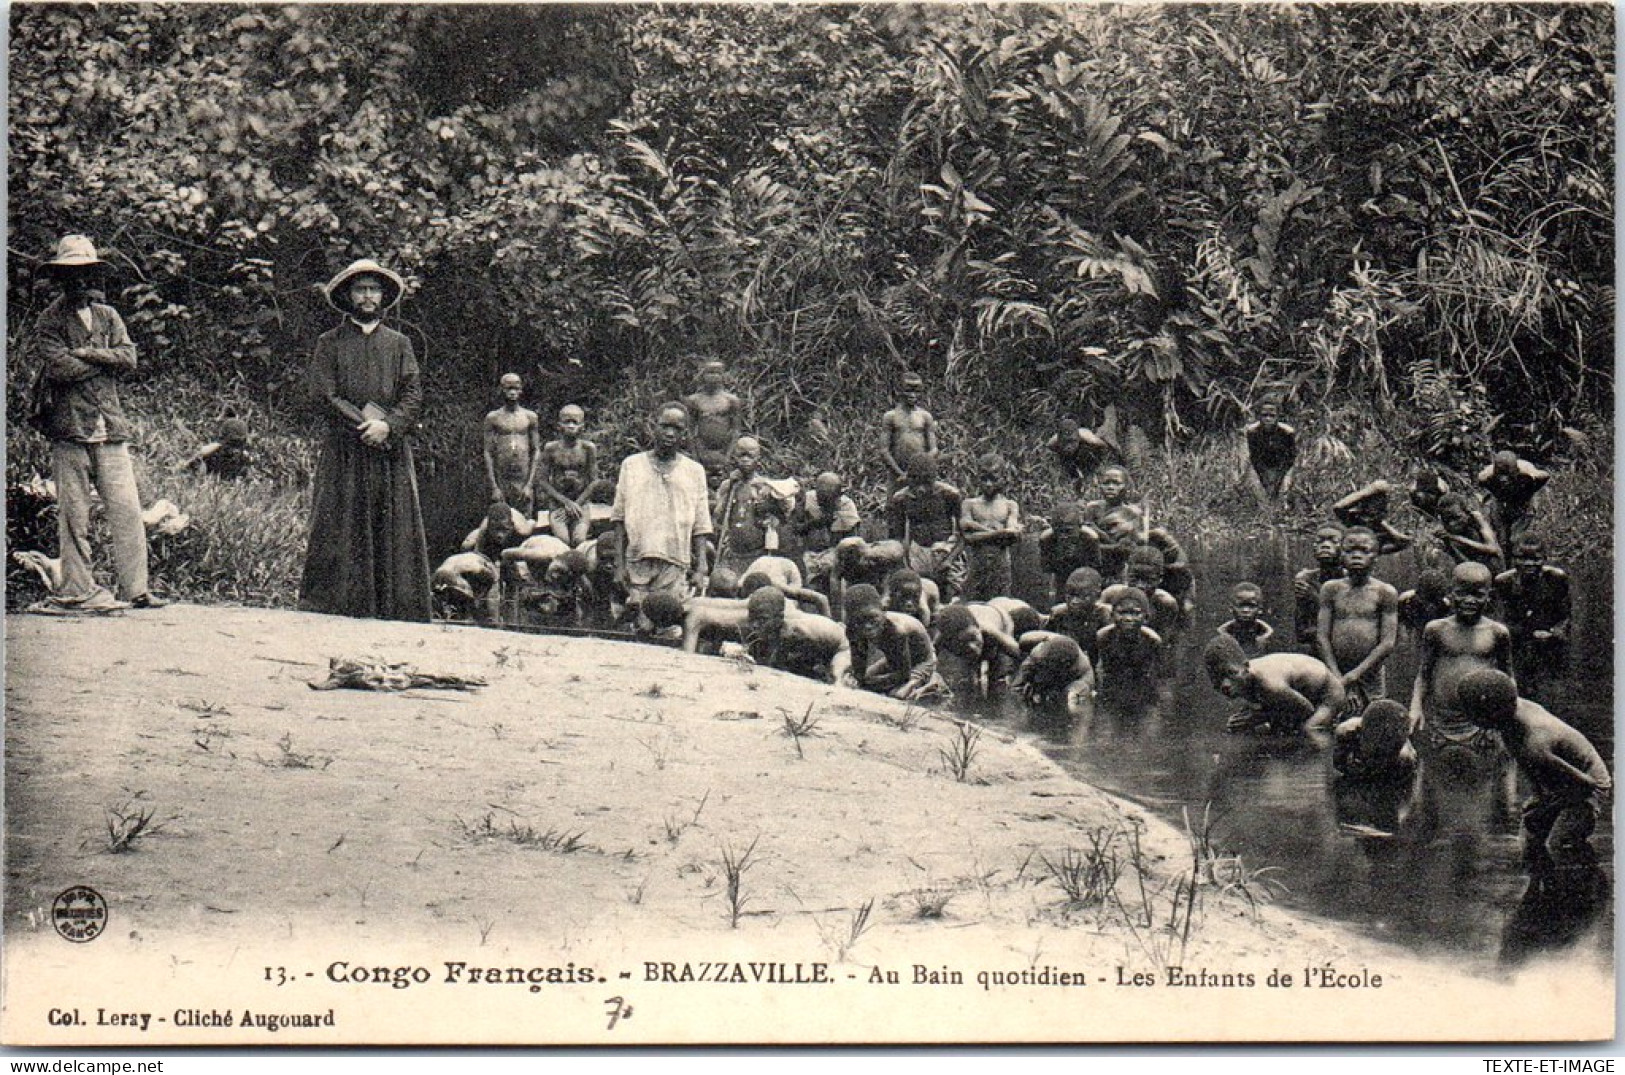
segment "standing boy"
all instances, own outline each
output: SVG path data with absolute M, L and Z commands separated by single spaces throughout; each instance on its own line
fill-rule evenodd
M 1566 661 L 1571 611 L 1570 581 L 1565 571 L 1545 562 L 1543 541 L 1526 534 L 1515 545 L 1511 569 L 1496 576 L 1493 587 L 1499 617 L 1510 632 L 1514 674 L 1524 697 L 1536 697 L 1547 678 L 1560 675 Z
M 707 576 L 707 538 L 713 531 L 704 467 L 678 450 L 688 433 L 688 413 L 680 403 L 667 403 L 656 414 L 655 448 L 628 456 L 621 464 L 611 516 L 616 525 L 616 584 L 627 592 L 629 607 L 637 607 L 648 594 L 662 592 L 681 600 L 692 590 L 702 590 Z
M 1486 668 L 1503 673 L 1510 672 L 1510 634 L 1505 626 L 1482 615 L 1489 601 L 1492 581 L 1488 568 L 1470 560 L 1455 567 L 1451 594 L 1452 616 L 1430 622 L 1422 633 L 1417 675 L 1412 691 L 1410 710 L 1412 727 L 1422 729 L 1432 745 L 1462 744 L 1486 751 L 1494 748 L 1470 717 L 1460 696 L 1461 684 L 1470 673 Z
M 920 574 L 937 582 L 945 601 L 952 601 L 962 586 L 965 574 L 960 523 L 962 514 L 963 496 L 955 486 L 937 479 L 937 466 L 935 456 L 920 454 L 912 457 L 908 465 L 907 483 L 893 494 L 890 501 L 889 533 L 892 537 L 902 541 L 909 566 Z
M 939 455 L 935 420 L 929 411 L 918 405 L 924 387 L 922 377 L 910 371 L 902 377 L 899 405 L 886 412 L 882 418 L 885 435 L 883 456 L 892 476 L 892 487 L 895 491 L 909 479 L 911 461 L 918 457 L 928 457 L 934 465 Z
M 746 567 L 763 554 L 777 554 L 780 545 L 779 532 L 791 510 L 794 495 L 787 505 L 779 491 L 785 483 L 772 481 L 759 473 L 761 445 L 753 436 L 741 436 L 735 441 L 732 453 L 733 471 L 718 489 L 716 516 L 719 538 L 712 584 L 722 596 L 732 595 Z
M 727 474 L 733 445 L 744 429 L 744 408 L 741 399 L 727 388 L 727 370 L 723 362 L 709 359 L 700 366 L 697 382 L 697 391 L 684 398 L 683 403 L 693 417 L 694 431 L 693 455 L 705 469 L 710 487 L 715 488 Z
M 1317 528 L 1314 539 L 1314 552 L 1316 566 L 1298 571 L 1293 579 L 1295 637 L 1299 645 L 1311 653 L 1318 652 L 1319 593 L 1326 582 L 1344 577 L 1341 556 L 1341 544 L 1345 529 L 1337 523 L 1326 523 Z
M 1113 466 L 1101 472 L 1099 483 L 1101 499 L 1087 503 L 1084 508 L 1085 523 L 1098 534 L 1100 559 L 1099 567 L 1105 579 L 1119 579 L 1129 555 L 1146 537 L 1146 518 L 1140 506 L 1129 499 L 1129 474 L 1123 467 Z
M 1397 642 L 1397 590 L 1370 574 L 1378 554 L 1378 538 L 1372 530 L 1357 526 L 1344 533 L 1341 556 L 1346 578 L 1329 581 L 1321 587 L 1317 635 L 1320 657 L 1333 673 L 1340 676 L 1351 706 L 1363 710 L 1372 700 L 1385 696 L 1384 663 Z
M 501 375 L 499 386 L 504 405 L 487 413 L 484 420 L 483 459 L 491 500 L 504 502 L 528 515 L 533 511 L 537 464 L 541 443 L 538 414 L 520 405 L 523 388 L 522 379 L 514 372 Z

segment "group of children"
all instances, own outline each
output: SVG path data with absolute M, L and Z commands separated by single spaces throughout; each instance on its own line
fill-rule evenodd
M 762 474 L 762 444 L 745 430 L 745 409 L 719 362 L 707 362 L 685 404 L 693 420 L 691 452 L 707 469 L 715 527 L 708 586 L 685 598 L 656 593 L 629 609 L 614 585 L 610 484 L 599 478 L 596 447 L 581 437 L 584 415 L 576 405 L 560 410 L 556 437 L 543 443 L 536 414 L 519 405 L 523 386 L 513 374 L 502 378 L 503 406 L 486 416 L 485 459 L 493 510 L 435 575 L 435 590 L 448 613 L 493 621 L 528 614 L 563 625 L 629 624 L 638 634 L 913 701 L 1013 691 L 1036 706 L 1135 708 L 1153 701 L 1173 667 L 1172 650 L 1192 624 L 1194 580 L 1184 548 L 1167 529 L 1152 524 L 1110 439 L 1068 420 L 1047 444 L 1068 487 L 1048 519 L 1026 519 L 1007 491 L 1008 467 L 996 454 L 977 459 L 970 495 L 940 477 L 938 433 L 917 375 L 903 378 L 898 404 L 881 417 L 881 453 L 891 476 L 883 538 L 865 524 L 840 475 L 822 472 L 807 482 Z M 1263 589 L 1245 582 L 1232 592 L 1232 614 L 1201 653 L 1214 687 L 1244 705 L 1226 724 L 1233 731 L 1332 727 L 1335 768 L 1351 781 L 1403 780 L 1415 773 L 1417 750 L 1509 751 L 1538 789 L 1525 823 L 1548 864 L 1582 846 L 1610 784 L 1606 768 L 1585 738 L 1530 699 L 1561 659 L 1569 620 L 1568 581 L 1528 531 L 1531 500 L 1550 475 L 1504 451 L 1477 477 L 1494 502 L 1488 513 L 1433 473 L 1417 476 L 1410 501 L 1436 529 L 1437 560 L 1454 568 L 1429 567 L 1405 595 L 1378 576 L 1379 559 L 1416 543 L 1386 518 L 1393 486 L 1378 480 L 1339 500 L 1315 536 L 1315 564 L 1294 577 L 1292 639 L 1265 622 Z M 1248 483 L 1263 503 L 1289 494 L 1296 461 L 1296 435 L 1271 400 L 1245 432 Z M 1031 526 L 1055 597 L 1046 613 L 1012 596 L 1012 553 Z M 1403 627 L 1417 640 L 1420 667 L 1407 704 L 1389 700 L 1385 669 Z M 1493 572 L 1505 548 L 1512 551 L 1508 570 Z
M 1414 780 L 1420 756 L 1479 758 L 1493 766 L 1504 750 L 1531 783 L 1534 795 L 1524 809 L 1526 861 L 1540 885 L 1595 864 L 1588 839 L 1612 789 L 1608 769 L 1588 739 L 1532 699 L 1562 666 L 1571 613 L 1567 573 L 1546 562 L 1542 541 L 1528 532 L 1527 501 L 1518 512 L 1499 511 L 1513 549 L 1510 568 L 1497 574 L 1484 562 L 1500 540 L 1489 525 L 1483 541 L 1440 541 L 1439 559 L 1457 559 L 1448 573 L 1436 565 L 1424 568 L 1416 588 L 1401 595 L 1374 574 L 1379 557 L 1411 543 L 1370 506 L 1390 491 L 1379 481 L 1338 502 L 1333 512 L 1346 519 L 1352 506 L 1365 512 L 1358 525 L 1324 524 L 1315 535 L 1316 564 L 1294 578 L 1295 640 L 1304 652 L 1262 653 L 1275 632 L 1260 618 L 1262 591 L 1249 582 L 1233 590 L 1233 616 L 1204 648 L 1204 664 L 1216 688 L 1246 705 L 1230 722 L 1231 729 L 1267 728 L 1280 732 L 1311 726 L 1332 728 L 1334 769 L 1348 785 L 1408 787 Z M 1386 668 L 1403 626 L 1417 644 L 1417 672 L 1406 703 L 1387 698 Z M 1468 500 L 1442 486 L 1427 485 L 1422 495 L 1432 502 L 1455 496 L 1465 518 L 1479 512 Z M 1494 474 L 1527 474 L 1527 464 L 1497 456 Z

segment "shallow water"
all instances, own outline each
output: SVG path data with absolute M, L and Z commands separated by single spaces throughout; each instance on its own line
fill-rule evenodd
M 1547 908 L 1519 908 L 1528 880 L 1521 859 L 1519 808 L 1525 791 L 1501 792 L 1501 763 L 1426 757 L 1414 796 L 1393 838 L 1354 835 L 1338 823 L 1392 814 L 1397 803 L 1333 797 L 1329 753 L 1305 736 L 1276 737 L 1226 734 L 1223 720 L 1236 706 L 1210 688 L 1199 661 L 1200 647 L 1229 615 L 1229 591 L 1237 581 L 1255 581 L 1266 591 L 1266 619 L 1277 629 L 1274 651 L 1292 647 L 1291 576 L 1314 561 L 1308 540 L 1279 536 L 1191 551 L 1197 582 L 1195 625 L 1179 644 L 1165 688 L 1156 706 L 1138 716 L 1097 710 L 1069 721 L 1032 713 L 1012 700 L 961 706 L 966 713 L 1030 732 L 1049 755 L 1083 780 L 1143 805 L 1180 828 L 1211 822 L 1217 847 L 1287 886 L 1278 902 L 1344 922 L 1422 954 L 1496 960 L 1507 935 L 1510 949 L 1550 947 L 1577 931 L 1600 950 L 1612 948 L 1610 882 L 1583 899 L 1566 898 L 1560 915 Z M 1547 686 L 1539 700 L 1589 737 L 1613 769 L 1611 576 L 1606 566 L 1575 571 L 1573 643 L 1565 674 Z M 1416 662 L 1416 639 L 1402 628 L 1398 647 L 1388 663 L 1388 695 L 1408 703 Z M 1414 584 L 1418 566 L 1408 553 L 1384 558 L 1376 573 L 1402 591 Z M 1612 825 L 1605 818 L 1592 840 L 1604 865 L 1612 862 Z M 1020 574 L 1032 600 L 1042 593 L 1035 571 Z

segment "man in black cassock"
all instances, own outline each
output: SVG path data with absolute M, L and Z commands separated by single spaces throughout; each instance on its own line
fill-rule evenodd
M 307 378 L 307 393 L 326 425 L 316 474 L 308 550 L 300 591 L 302 609 L 358 617 L 427 622 L 431 617 L 430 573 L 409 435 L 423 400 L 419 370 L 409 338 L 381 324 L 383 314 L 398 301 L 405 287 L 399 275 L 366 258 L 342 270 L 324 288 L 328 302 L 347 316 L 344 323 L 319 337 Z

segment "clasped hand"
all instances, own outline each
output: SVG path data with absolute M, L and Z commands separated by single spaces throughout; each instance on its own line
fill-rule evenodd
M 355 427 L 360 434 L 362 442 L 369 447 L 380 448 L 386 446 L 390 433 L 390 427 L 386 422 L 374 419 L 365 421 Z

